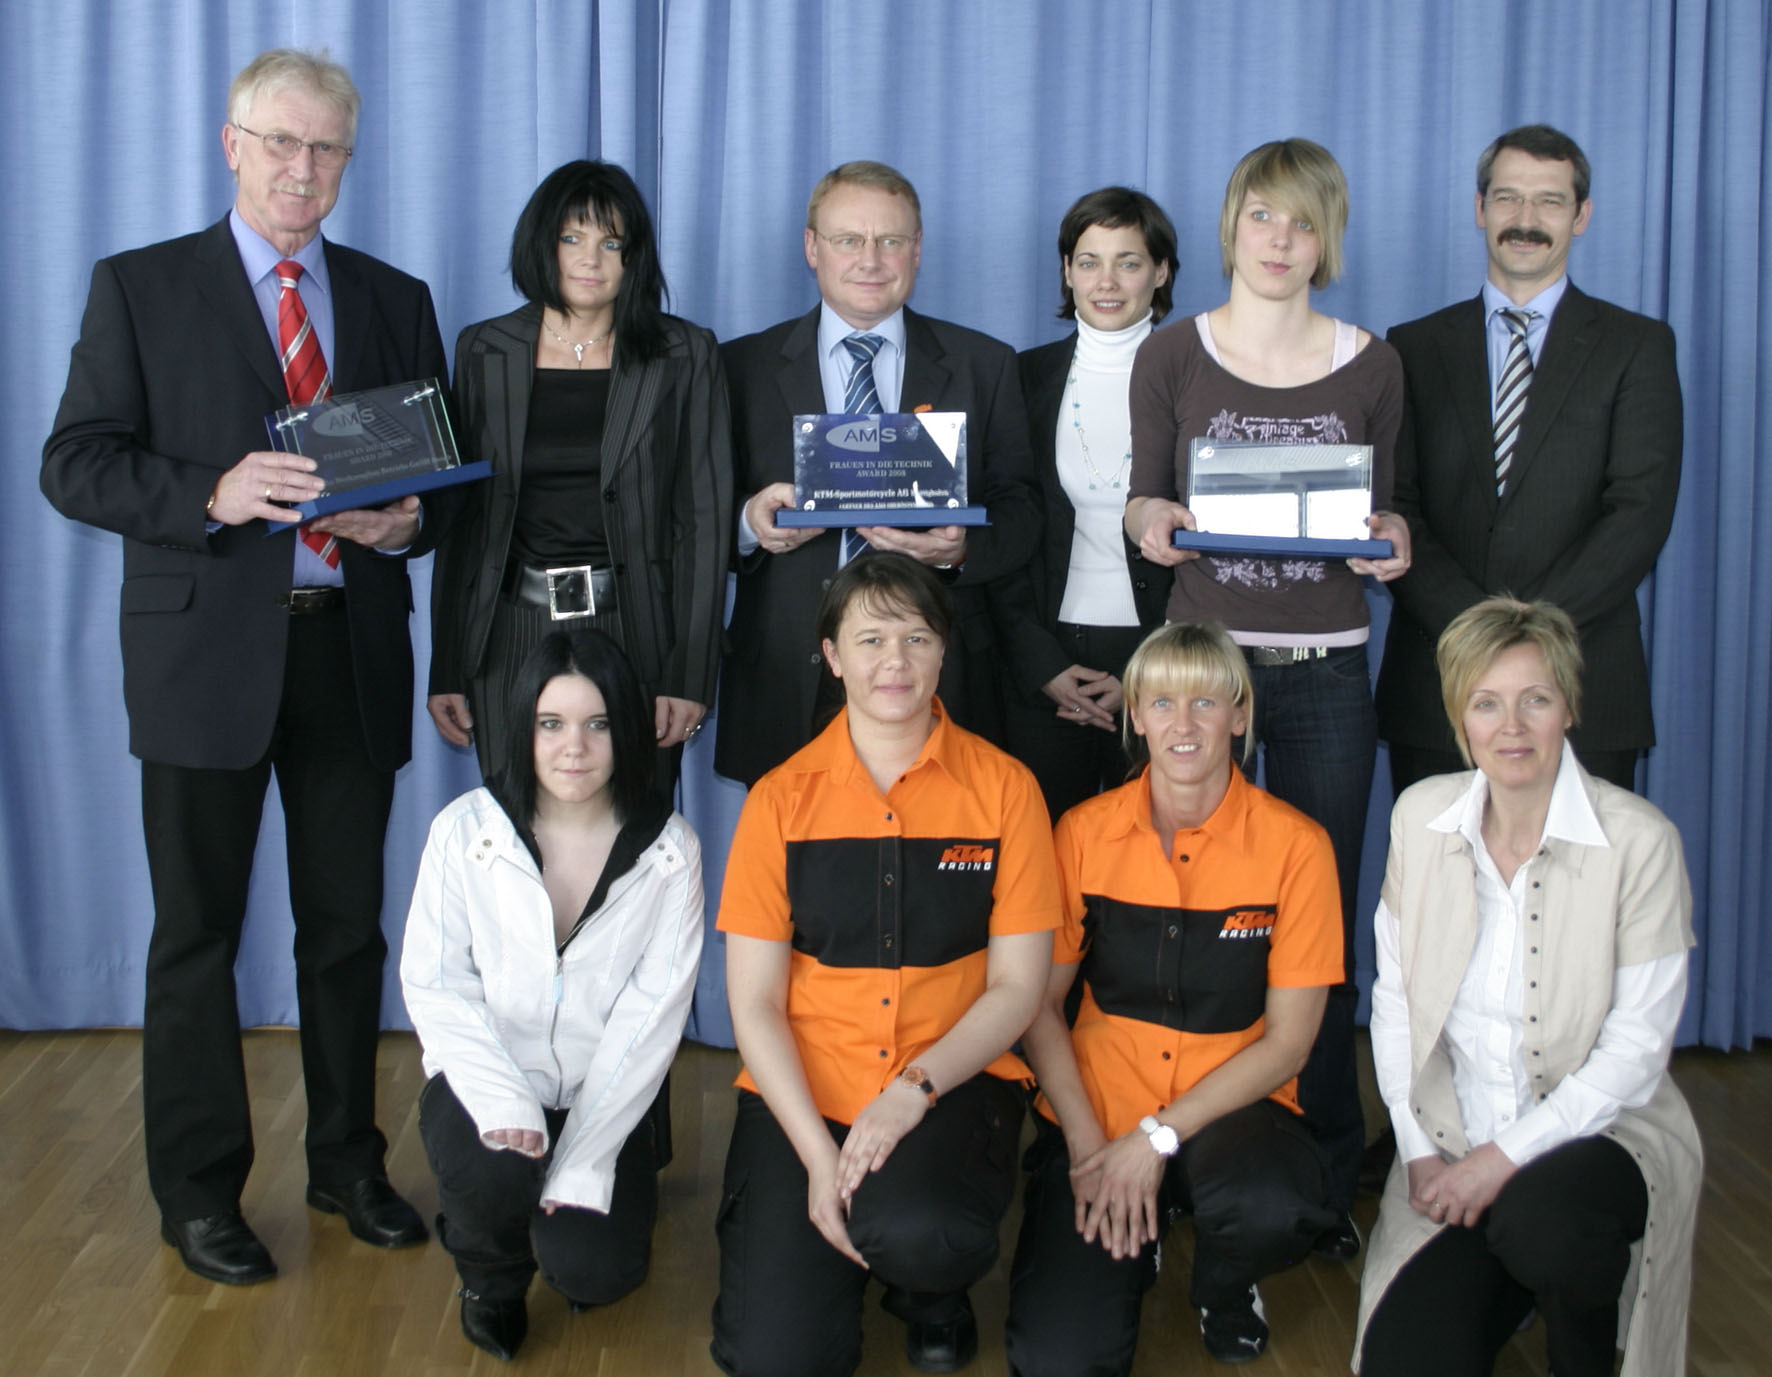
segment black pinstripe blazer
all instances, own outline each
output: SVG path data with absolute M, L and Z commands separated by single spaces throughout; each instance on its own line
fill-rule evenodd
M 613 370 L 602 442 L 604 517 L 616 583 L 624 645 L 647 691 L 711 705 L 720 661 L 723 605 L 732 527 L 732 471 L 727 396 L 714 336 L 702 327 L 666 316 L 666 356 Z M 458 436 L 465 458 L 492 462 L 492 479 L 465 489 L 444 520 L 433 581 L 431 694 L 465 692 L 469 677 L 480 672 L 515 524 L 541 309 L 532 303 L 515 312 L 466 327 L 458 339 L 454 378 Z

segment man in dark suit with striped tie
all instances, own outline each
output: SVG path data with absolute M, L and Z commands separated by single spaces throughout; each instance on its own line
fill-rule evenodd
M 1014 351 L 996 339 L 907 309 L 920 261 L 922 227 L 917 192 L 899 172 L 875 161 L 845 162 L 821 179 L 810 196 L 803 251 L 820 287 L 821 303 L 810 312 L 722 347 L 731 403 L 736 471 L 738 580 L 720 686 L 715 769 L 748 785 L 811 740 L 815 721 L 842 701 L 825 672 L 813 623 L 823 589 L 843 562 L 869 547 L 903 552 L 938 570 L 953 593 L 957 617 L 940 678 L 941 703 L 961 725 L 997 741 L 1000 737 L 998 660 L 983 586 L 1029 559 L 1039 534 L 1038 502 Z M 989 525 L 913 530 L 873 527 L 843 531 L 777 527 L 773 513 L 793 502 L 793 416 L 799 413 L 961 411 L 967 414 L 969 500 L 987 507 Z
M 1419 778 L 1463 768 L 1442 707 L 1434 651 L 1440 633 L 1456 614 L 1493 593 L 1548 600 L 1568 611 L 1579 629 L 1585 661 L 1583 719 L 1569 737 L 1590 773 L 1632 788 L 1637 755 L 1654 743 L 1647 670 L 1635 594 L 1668 535 L 1679 481 L 1683 416 L 1672 332 L 1665 324 L 1589 297 L 1567 279 L 1571 243 L 1586 230 L 1592 213 L 1589 164 L 1574 140 L 1547 126 L 1530 124 L 1495 139 L 1478 160 L 1475 213 L 1488 253 L 1488 275 L 1480 296 L 1392 329 L 1388 337 L 1403 360 L 1408 392 L 1397 450 L 1393 506 L 1411 523 L 1412 570 L 1390 585 L 1395 600 L 1377 691 L 1377 707 L 1397 793 Z
M 385 1140 L 374 1123 L 374 1077 L 385 944 L 380 925 L 383 841 L 396 771 L 409 757 L 413 685 L 406 558 L 423 545 L 416 498 L 378 509 L 337 512 L 295 532 L 296 506 L 321 490 L 308 459 L 267 449 L 266 413 L 329 395 L 447 374 L 429 291 L 421 281 L 319 236 L 352 150 L 360 98 L 346 70 L 323 55 L 277 49 L 258 56 L 233 81 L 221 143 L 238 188 L 231 214 L 206 230 L 97 263 L 63 399 L 43 455 L 42 490 L 62 514 L 123 535 L 122 649 L 131 749 L 141 760 L 142 803 L 155 913 L 147 960 L 143 1032 L 144 1144 L 164 1238 L 198 1276 L 235 1285 L 269 1279 L 276 1265 L 239 1210 L 254 1150 L 233 980 L 264 796 L 274 772 L 285 817 L 307 1123 L 308 1204 L 344 1218 L 353 1235 L 383 1248 L 422 1242 L 426 1227 L 384 1175 Z

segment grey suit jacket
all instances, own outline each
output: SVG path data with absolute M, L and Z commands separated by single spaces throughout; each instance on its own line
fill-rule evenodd
M 205 504 L 219 476 L 250 452 L 269 448 L 264 418 L 289 400 L 275 353 L 225 218 L 200 233 L 120 254 L 96 263 L 80 337 L 72 351 L 67 386 L 43 455 L 41 488 L 59 512 L 124 536 L 121 632 L 131 751 L 144 760 L 197 768 L 244 768 L 265 755 L 282 696 L 290 614 L 275 601 L 291 587 L 294 532 L 268 536 L 260 521 L 207 534 Z M 343 392 L 428 377 L 446 378 L 446 362 L 426 284 L 364 254 L 327 241 L 325 250 L 335 309 L 334 389 Z M 408 623 L 412 603 L 405 557 L 428 549 L 429 530 L 412 550 L 393 558 L 341 541 L 356 686 L 369 753 L 378 767 L 393 771 L 410 756 L 413 673 Z
M 602 444 L 602 497 L 625 648 L 647 690 L 711 705 L 718 673 L 732 522 L 732 476 L 726 391 L 713 335 L 686 321 L 666 316 L 667 353 L 661 358 L 617 365 L 612 374 Z M 433 654 L 430 693 L 465 692 L 468 678 L 480 671 L 509 552 L 521 486 L 524 445 L 542 310 L 532 303 L 515 312 L 466 327 L 457 342 L 455 384 L 459 438 L 467 457 L 493 463 L 491 480 L 464 490 L 450 508 L 438 553 L 432 600 Z
M 1680 474 L 1682 413 L 1672 331 L 1664 324 L 1592 298 L 1570 285 L 1553 317 L 1531 387 L 1505 496 L 1495 496 L 1490 383 L 1481 296 L 1395 328 L 1388 335 L 1403 361 L 1408 394 L 1397 449 L 1394 507 L 1410 521 L 1414 557 L 1410 573 L 1389 585 L 1395 600 L 1376 697 L 1382 735 L 1394 743 L 1455 749 L 1441 704 L 1433 647 L 1451 618 L 1480 599 L 1501 592 L 1559 604 L 1578 625 L 1586 664 L 1581 725 L 1571 735 L 1578 748 L 1625 750 L 1654 744 L 1649 685 L 1634 591 L 1653 566 L 1670 527 Z

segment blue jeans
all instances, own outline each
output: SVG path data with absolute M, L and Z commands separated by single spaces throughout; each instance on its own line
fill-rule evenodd
M 1342 899 L 1344 982 L 1331 988 L 1321 1028 L 1298 1085 L 1300 1105 L 1331 1162 L 1332 1206 L 1346 1211 L 1354 1197 L 1365 1138 L 1355 1061 L 1354 931 L 1360 862 L 1377 746 L 1376 714 L 1372 703 L 1365 646 L 1337 649 L 1324 658 L 1275 667 L 1250 665 L 1255 691 L 1255 709 L 1250 728 L 1259 749 L 1249 768 L 1262 763 L 1267 791 L 1303 811 L 1327 830 L 1334 853 Z

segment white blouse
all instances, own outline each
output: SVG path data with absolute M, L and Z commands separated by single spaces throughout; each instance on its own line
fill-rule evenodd
M 1667 1065 L 1686 991 L 1688 962 L 1684 950 L 1614 971 L 1612 1004 L 1588 1059 L 1541 1101 L 1535 1102 L 1523 1053 L 1523 999 L 1522 916 L 1546 837 L 1599 848 L 1609 844 L 1582 786 L 1566 742 L 1539 848 L 1506 885 L 1483 841 L 1480 828 L 1489 788 L 1480 770 L 1466 793 L 1427 825 L 1437 832 L 1462 834 L 1475 854 L 1478 930 L 1468 967 L 1440 1035 L 1453 1067 L 1453 1083 L 1468 1141 L 1472 1148 L 1492 1140 L 1517 1167 L 1571 1140 L 1603 1131 L 1623 1109 L 1646 1105 Z M 1399 957 L 1399 921 L 1382 900 L 1374 917 L 1378 973 L 1372 996 L 1371 1037 L 1379 1087 L 1391 1116 L 1400 1156 L 1406 1161 L 1436 1154 L 1436 1148 L 1411 1111 L 1409 1021 Z

